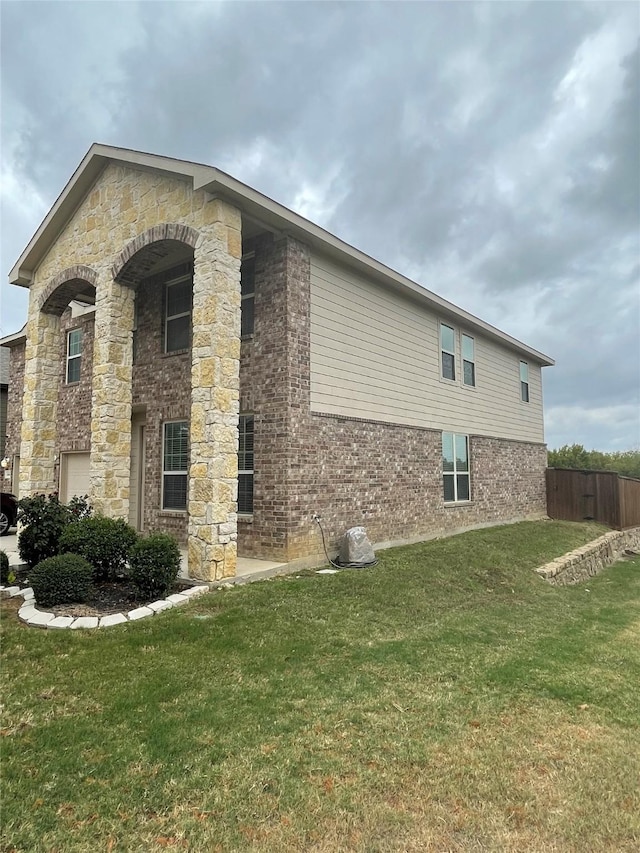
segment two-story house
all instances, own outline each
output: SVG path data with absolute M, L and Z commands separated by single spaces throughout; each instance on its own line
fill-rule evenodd
M 12 349 L 7 450 L 19 494 L 59 490 L 63 499 L 86 491 L 98 512 L 128 518 L 140 531 L 167 530 L 188 546 L 189 573 L 207 580 L 235 574 L 236 554 L 287 561 L 321 555 L 321 544 L 313 516 L 319 513 L 333 545 L 348 527 L 364 523 L 373 542 L 406 541 L 477 525 L 544 515 L 546 450 L 544 444 L 541 369 L 552 360 L 370 258 L 319 227 L 213 167 L 94 144 L 10 273 L 11 283 L 30 289 L 26 330 L 1 342 Z

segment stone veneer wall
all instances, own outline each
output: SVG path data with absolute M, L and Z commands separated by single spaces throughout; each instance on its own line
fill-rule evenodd
M 195 251 L 192 324 L 191 394 L 188 538 L 189 572 L 191 577 L 207 581 L 235 575 L 237 560 L 237 524 L 239 368 L 240 350 L 240 269 L 242 249 L 240 212 L 219 198 L 210 202 L 210 224 L 202 225 Z
M 96 288 L 96 328 L 92 391 L 92 417 L 91 478 L 94 504 L 108 515 L 128 515 L 132 398 L 132 363 L 133 301 L 131 287 L 142 275 L 120 279 L 121 273 L 138 270 L 136 252 L 150 248 L 149 258 L 157 257 L 152 247 L 171 239 L 196 249 L 193 328 L 209 336 L 209 342 L 193 348 L 190 380 L 193 390 L 191 405 L 201 402 L 195 399 L 201 391 L 205 412 L 204 431 L 196 439 L 198 462 L 206 466 L 206 474 L 192 468 L 190 480 L 212 480 L 214 509 L 199 512 L 195 506 L 189 517 L 190 556 L 200 578 L 234 573 L 236 559 L 235 508 L 240 308 L 239 268 L 241 249 L 240 212 L 200 190 L 194 191 L 190 180 L 109 162 L 36 269 L 29 291 L 25 377 L 21 435 L 21 492 L 50 491 L 56 487 L 54 458 L 58 442 L 56 413 L 61 358 L 59 308 L 87 283 Z M 207 330 L 199 329 L 198 311 L 205 306 Z M 212 367 L 216 393 L 212 395 L 208 367 Z
M 594 576 L 607 567 L 621 558 L 627 549 L 637 551 L 640 547 L 640 527 L 621 531 L 610 531 L 597 539 L 536 569 L 539 575 L 553 585 L 565 585 L 577 583 Z

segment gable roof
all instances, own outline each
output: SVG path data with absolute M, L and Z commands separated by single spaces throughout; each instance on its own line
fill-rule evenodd
M 92 145 L 9 274 L 10 283 L 29 288 L 35 271 L 61 231 L 85 197 L 105 167 L 110 163 L 119 163 L 136 169 L 159 172 L 189 180 L 194 191 L 204 190 L 214 196 L 223 198 L 238 207 L 244 215 L 277 232 L 284 232 L 385 286 L 418 301 L 442 317 L 476 331 L 522 354 L 543 366 L 555 364 L 552 359 L 467 312 L 348 244 L 324 229 L 215 167 L 96 143 Z

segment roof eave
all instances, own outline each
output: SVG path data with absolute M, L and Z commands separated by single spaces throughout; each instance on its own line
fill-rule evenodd
M 11 283 L 26 287 L 32 283 L 35 270 L 56 238 L 109 162 L 120 162 L 145 170 L 159 171 L 191 181 L 195 192 L 202 189 L 214 196 L 220 196 L 234 203 L 246 214 L 277 231 L 286 233 L 337 259 L 399 291 L 407 294 L 441 314 L 495 339 L 544 366 L 553 366 L 553 360 L 437 295 L 343 241 L 324 229 L 215 167 L 94 143 L 85 156 L 11 271 L 9 277 Z
M 445 316 L 463 324 L 470 329 L 486 334 L 544 366 L 553 366 L 556 362 L 548 356 L 530 347 L 434 293 L 354 247 L 322 228 L 220 170 L 213 170 L 205 177 L 207 183 L 194 184 L 194 189 L 203 189 L 211 195 L 223 197 L 241 207 L 244 212 L 277 230 L 299 238 L 325 253 L 347 262 L 353 267 L 385 284 L 405 293 L 409 292 L 418 301 Z
M 0 339 L 0 346 L 2 347 L 11 348 L 20 344 L 26 341 L 26 323 L 20 330 L 4 337 Z
M 48 250 L 95 182 L 99 175 L 109 162 L 122 162 L 144 170 L 160 171 L 187 179 L 202 181 L 205 174 L 216 170 L 201 165 L 131 150 L 94 143 L 86 154 L 35 233 L 9 274 L 10 283 L 28 288 L 33 281 L 34 272 Z

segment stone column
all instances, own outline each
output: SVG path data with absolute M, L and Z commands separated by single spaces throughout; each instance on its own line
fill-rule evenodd
M 91 446 L 91 498 L 95 511 L 111 518 L 128 517 L 129 504 L 131 437 L 132 371 L 132 337 L 135 293 L 131 288 L 111 280 L 105 276 L 97 288 L 92 383 Z
M 60 328 L 60 319 L 57 315 L 40 312 L 33 292 L 30 296 L 30 307 L 27 331 L 20 453 L 20 493 L 22 497 L 37 492 L 49 493 L 58 490 L 55 475 L 55 453 L 57 433 L 56 411 L 59 389 L 61 362 L 63 355 L 63 343 Z
M 207 223 L 202 227 L 195 251 L 194 272 L 192 361 L 192 395 L 190 429 L 191 459 L 189 481 L 188 563 L 190 577 L 207 581 L 235 575 L 237 554 L 237 464 L 239 401 L 241 219 L 240 212 L 220 199 L 207 202 Z

